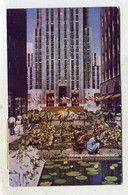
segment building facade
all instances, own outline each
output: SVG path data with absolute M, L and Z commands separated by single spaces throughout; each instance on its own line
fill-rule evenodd
M 101 66 L 100 57 L 98 53 L 91 53 L 91 59 L 89 65 L 90 65 L 89 68 L 90 72 L 89 70 L 90 75 L 89 80 L 90 84 L 88 89 L 87 87 L 85 90 L 85 94 L 88 99 L 87 103 L 86 101 L 86 106 L 84 106 L 88 108 L 88 109 L 88 110 L 96 112 L 94 111 L 99 110 L 101 109 L 100 102 L 99 103 L 98 99 L 100 96 L 100 91 L 101 75 Z M 91 107 L 89 108 L 87 107 Z
M 32 87 L 32 75 L 33 61 L 33 44 L 31 43 L 27 43 L 27 79 L 28 93 L 30 89 L 31 91 Z
M 32 72 L 33 76 L 32 83 L 32 88 L 34 92 L 41 100 L 46 98 L 46 101 L 42 101 L 43 106 L 69 106 L 80 105 L 84 102 L 77 101 L 85 96 L 86 78 L 85 80 L 86 61 L 85 56 L 86 42 L 85 35 L 87 39 L 89 20 L 89 12 L 87 8 L 56 8 L 52 9 L 48 8 L 49 9 L 35 9 L 35 26 L 33 36 L 33 67 Z
M 91 68 L 92 64 L 92 57 L 91 59 L 92 55 L 92 50 L 91 52 L 92 44 L 92 29 L 88 27 L 86 28 L 85 29 L 85 43 L 84 41 L 85 46 L 84 49 L 85 47 L 85 52 L 84 56 L 85 62 L 84 61 L 85 69 L 84 75 L 85 83 L 85 88 L 87 92 L 89 88 L 90 89 L 92 84 L 91 73 L 92 75 L 91 71 L 92 72 Z
M 120 111 L 120 16 L 119 9 L 116 7 L 111 7 L 106 8 L 101 8 L 101 14 L 100 18 L 101 22 L 101 98 L 102 106 L 106 109 L 111 109 L 116 112 L 114 113 L 119 113 Z
M 97 91 L 97 93 L 100 93 L 100 88 L 101 78 L 100 74 L 101 76 L 101 67 L 100 63 L 101 65 L 100 61 L 100 57 L 98 53 L 92 53 L 92 78 L 91 76 L 92 80 L 92 89 L 98 90 Z
M 7 12 L 7 41 L 8 67 L 8 104 L 9 110 L 8 108 L 9 115 L 17 116 L 18 114 L 22 114 L 21 115 L 27 111 L 27 77 L 26 56 L 26 10 L 22 9 L 23 10 L 13 9 L 8 9 Z

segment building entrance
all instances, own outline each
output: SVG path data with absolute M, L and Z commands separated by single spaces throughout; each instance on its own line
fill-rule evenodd
M 47 107 L 54 107 L 54 94 L 53 93 L 49 93 L 48 95 L 47 93 L 47 102 L 46 103 Z
M 67 98 L 66 100 L 67 94 L 67 87 L 65 86 L 59 86 L 59 106 L 67 106 Z
M 74 94 L 73 92 L 72 97 L 72 106 L 79 106 L 79 94 L 74 93 L 76 94 Z

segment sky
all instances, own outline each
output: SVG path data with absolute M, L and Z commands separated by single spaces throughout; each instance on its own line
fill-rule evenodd
M 89 24 L 92 29 L 92 52 L 98 52 L 100 55 L 100 8 L 96 7 L 98 8 L 90 8 L 89 11 L 90 21 L 89 19 Z M 27 9 L 27 42 L 32 42 L 33 31 L 34 25 L 34 9 Z
M 34 25 L 34 9 L 27 9 L 27 42 L 32 42 L 33 31 Z
M 90 13 L 89 11 L 90 18 L 89 22 L 90 26 L 92 29 L 92 52 L 98 52 L 100 55 L 100 8 L 90 8 Z

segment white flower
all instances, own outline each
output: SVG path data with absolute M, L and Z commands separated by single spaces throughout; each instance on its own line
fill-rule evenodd
M 30 146 L 26 149 L 29 151 L 30 150 L 34 150 L 32 146 Z
M 30 159 L 27 155 L 23 160 L 23 164 L 26 166 L 29 166 L 30 164 Z

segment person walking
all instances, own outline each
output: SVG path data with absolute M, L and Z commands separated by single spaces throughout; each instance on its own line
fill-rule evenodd
M 21 116 L 17 116 L 16 125 L 14 129 L 14 133 L 18 135 L 22 134 L 21 133 L 22 125 L 22 117 Z
M 10 135 L 12 136 L 14 133 L 15 119 L 13 116 L 11 116 L 8 121 L 9 125 Z

